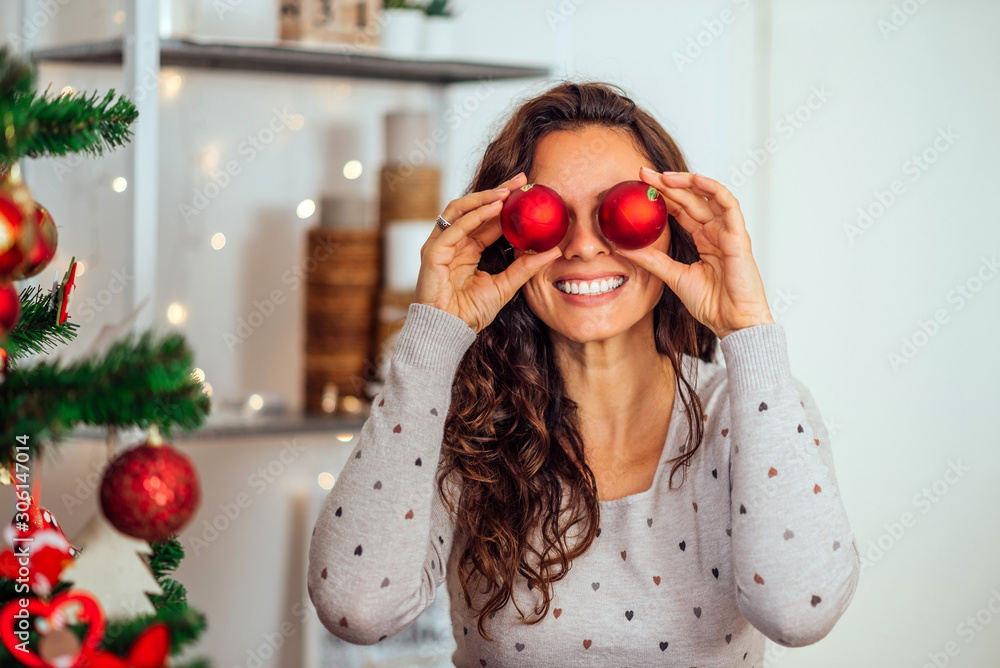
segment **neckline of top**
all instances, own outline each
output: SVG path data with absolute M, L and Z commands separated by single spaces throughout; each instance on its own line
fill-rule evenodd
M 684 390 L 682 385 L 675 388 L 670 421 L 668 426 L 667 433 L 651 486 L 646 490 L 616 499 L 598 501 L 601 507 L 611 507 L 621 505 L 629 505 L 655 495 L 667 460 L 671 459 L 681 429 L 678 425 L 680 418 L 684 414 L 683 407 L 684 403 L 680 395 Z M 685 353 L 682 357 L 683 367 L 689 382 L 693 385 L 693 389 L 697 392 L 697 377 L 701 361 L 700 358 L 690 356 Z

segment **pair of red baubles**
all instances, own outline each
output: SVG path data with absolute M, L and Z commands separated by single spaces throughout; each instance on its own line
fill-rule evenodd
M 635 249 L 650 245 L 658 238 L 667 224 L 668 214 L 662 194 L 647 183 L 636 180 L 621 182 L 610 189 L 601 201 L 598 212 L 599 225 L 605 237 L 620 248 Z M 501 213 L 501 229 L 508 240 L 514 247 L 527 252 L 544 252 L 558 245 L 568 231 L 569 225 L 568 209 L 562 197 L 553 189 L 539 184 L 529 184 L 513 190 L 504 202 Z

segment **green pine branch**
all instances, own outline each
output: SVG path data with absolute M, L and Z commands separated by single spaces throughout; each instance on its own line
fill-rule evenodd
M 8 333 L 6 340 L 0 343 L 7 351 L 10 368 L 14 369 L 18 360 L 30 355 L 43 352 L 76 339 L 78 326 L 67 319 L 62 326 L 57 324 L 59 307 L 54 291 L 45 292 L 41 286 L 29 286 L 20 292 L 21 314 L 16 326 Z
M 170 655 L 176 654 L 189 645 L 194 643 L 207 627 L 207 620 L 204 614 L 186 606 L 183 610 L 164 609 L 159 611 L 154 615 L 141 616 L 127 621 L 111 622 L 107 625 L 103 645 L 104 649 L 124 657 L 136 639 L 148 626 L 157 621 L 165 623 L 170 630 Z
M 51 96 L 24 89 L 24 69 L 27 65 L 4 49 L 0 49 L 0 129 L 4 130 L 0 144 L 0 155 L 6 164 L 12 164 L 23 157 L 60 156 L 75 153 L 83 153 L 95 156 L 128 143 L 132 135 L 130 127 L 139 115 L 133 103 L 122 95 L 115 100 L 115 91 L 111 90 L 101 99 L 97 93 Z
M 34 73 L 30 63 L 25 60 L 14 57 L 10 55 L 8 47 L 2 47 L 0 51 L 0 97 L 5 99 L 16 94 L 27 94 L 31 92 L 34 78 Z
M 182 609 L 172 608 L 158 610 L 156 614 L 139 616 L 129 620 L 108 623 L 102 643 L 102 648 L 121 656 L 126 656 L 139 635 L 154 622 L 163 622 L 168 628 L 170 636 L 170 654 L 175 655 L 189 645 L 195 643 L 207 627 L 207 620 L 204 614 L 186 606 Z M 25 665 L 14 657 L 4 645 L 0 642 L 0 668 L 5 668 Z M 5 595 L 3 600 L 10 601 L 17 597 L 24 597 L 23 593 L 15 594 L 16 581 L 0 578 L 0 583 Z M 37 632 L 32 625 L 28 646 L 36 647 L 39 639 Z M 71 626 L 80 638 L 86 631 L 82 625 Z M 70 588 L 62 582 L 53 594 Z M 191 665 L 208 666 L 208 662 Z
M 157 340 L 150 331 L 139 336 L 131 335 L 113 345 L 99 358 L 81 360 L 62 367 L 59 361 L 43 361 L 28 368 L 21 367 L 8 372 L 6 380 L 0 387 L 0 461 L 12 462 L 17 438 L 27 436 L 28 454 L 33 454 L 40 442 L 56 442 L 77 424 L 146 429 L 156 424 L 167 439 L 174 425 L 187 432 L 201 426 L 210 409 L 210 402 L 199 381 L 192 376 L 193 355 L 182 334 L 172 333 Z
M 149 543 L 153 551 L 149 558 L 150 568 L 156 580 L 160 582 L 176 569 L 184 557 L 184 549 L 179 540 L 175 536 L 166 540 Z
M 176 610 L 181 610 L 187 607 L 186 588 L 179 582 L 168 577 L 179 565 L 184 556 L 184 550 L 176 536 L 167 540 L 154 542 L 150 544 L 153 551 L 149 559 L 150 569 L 163 591 L 163 595 L 148 595 L 157 610 L 171 609 Z

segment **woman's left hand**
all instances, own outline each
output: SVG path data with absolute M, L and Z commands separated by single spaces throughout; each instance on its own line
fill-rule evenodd
M 668 212 L 692 236 L 701 259 L 690 265 L 672 259 L 665 253 L 651 246 L 635 250 L 615 249 L 619 254 L 658 277 L 676 294 L 694 317 L 713 331 L 720 339 L 734 331 L 759 324 L 774 323 L 766 299 L 760 274 L 751 253 L 751 243 L 737 199 L 720 183 L 703 175 L 684 172 L 664 174 L 643 168 L 640 172 L 640 179 L 663 193 Z

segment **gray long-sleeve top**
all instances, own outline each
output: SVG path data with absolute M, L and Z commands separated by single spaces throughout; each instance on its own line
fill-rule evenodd
M 487 625 L 495 643 L 479 637 L 475 616 L 465 604 L 455 572 L 463 538 L 437 492 L 436 472 L 453 382 L 458 365 L 477 335 L 463 320 L 432 306 L 413 304 L 400 334 L 384 388 L 375 401 L 352 454 L 322 508 L 310 540 L 308 590 L 322 622 L 334 635 L 352 643 L 374 644 L 403 630 L 432 603 L 442 582 L 447 584 L 457 649 L 452 659 L 457 667 L 544 666 L 763 666 L 764 637 L 793 648 L 817 642 L 830 632 L 853 598 L 860 575 L 860 555 L 837 485 L 829 436 L 811 394 L 790 374 L 784 327 L 769 323 L 735 331 L 720 340 L 725 367 L 685 355 L 684 368 L 706 411 L 706 435 L 681 485 L 668 490 L 669 460 L 680 453 L 688 427 L 679 395 L 675 400 L 663 453 L 650 490 L 600 503 L 601 533 L 585 555 L 573 562 L 567 576 L 554 584 L 552 605 L 541 623 L 525 626 L 511 601 Z M 521 578 L 513 590 L 522 610 L 532 610 L 539 595 Z

